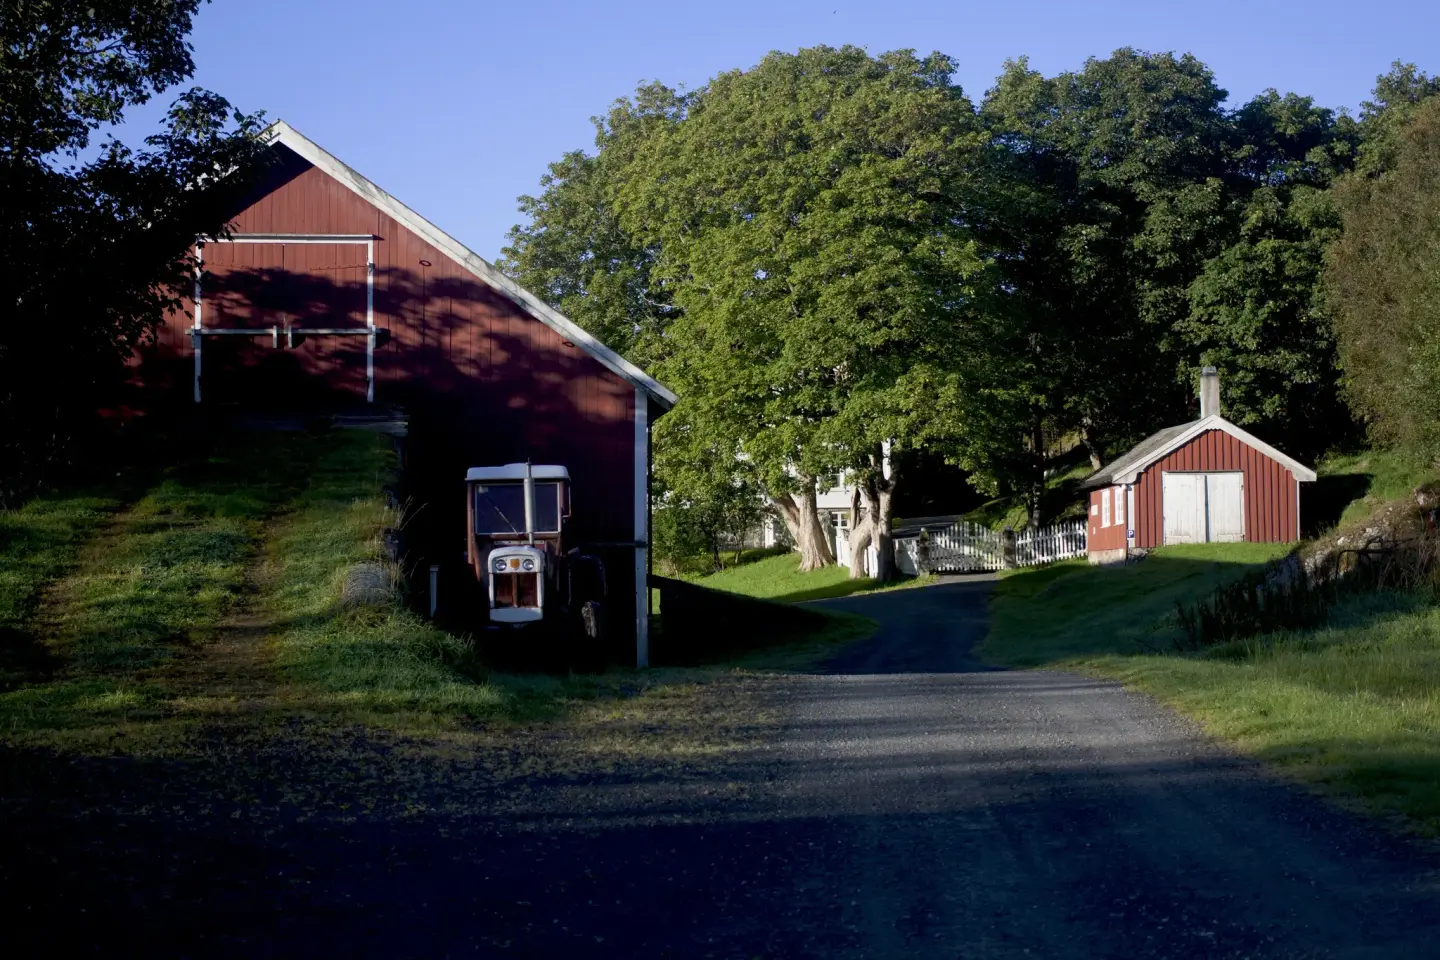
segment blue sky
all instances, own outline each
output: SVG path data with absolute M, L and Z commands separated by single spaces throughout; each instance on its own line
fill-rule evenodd
M 467 2 L 456 0 L 216 0 L 201 11 L 192 37 L 198 70 L 193 82 L 221 93 L 240 108 L 289 122 L 483 256 L 494 260 L 517 217 L 515 197 L 534 191 L 546 165 L 567 150 L 592 145 L 591 117 L 648 79 L 694 88 L 719 71 L 753 65 L 769 50 L 852 43 L 877 52 L 904 47 L 945 52 L 960 61 L 957 81 L 978 100 L 1008 58 L 1028 54 L 1033 66 L 1051 75 L 1122 46 L 1193 53 L 1208 64 L 1236 103 L 1270 87 L 1311 95 L 1322 105 L 1356 108 L 1393 59 L 1414 62 L 1429 73 L 1440 71 L 1440 2 L 1400 0 L 1382 6 L 1349 2 L 1193 2 L 1113 0 L 871 3 L 728 0 L 706 3 Z M 134 111 L 118 135 L 131 142 L 151 131 L 161 104 Z

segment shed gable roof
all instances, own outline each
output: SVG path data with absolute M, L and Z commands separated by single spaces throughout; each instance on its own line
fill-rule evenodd
M 1314 471 L 1217 414 L 1199 420 L 1166 428 L 1148 438 L 1086 479 L 1080 486 L 1087 489 L 1116 484 L 1133 483 L 1140 472 L 1168 454 L 1182 447 L 1209 430 L 1220 430 L 1283 465 L 1301 482 L 1312 482 L 1317 478 Z
M 645 392 L 655 401 L 668 409 L 678 401 L 676 394 L 575 323 L 546 304 L 454 238 L 418 214 L 282 120 L 277 120 L 262 135 L 264 142 L 281 144 L 355 193 L 409 230 L 449 256 L 482 282 L 504 295 L 527 313 L 575 344 L 609 370 Z

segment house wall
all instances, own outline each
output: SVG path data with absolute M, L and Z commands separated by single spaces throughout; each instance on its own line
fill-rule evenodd
M 1251 542 L 1291 542 L 1299 539 L 1298 483 L 1288 468 L 1223 431 L 1210 429 L 1147 468 L 1137 479 L 1135 486 L 1135 512 L 1136 546 L 1153 547 L 1163 543 L 1162 475 L 1167 471 L 1241 471 L 1244 477 L 1245 539 Z
M 1091 491 L 1087 521 L 1087 551 L 1092 554 L 1107 551 L 1122 550 L 1127 546 L 1125 506 L 1126 502 L 1124 486 L 1112 486 Z M 1102 498 L 1110 501 L 1109 526 L 1104 525 L 1103 520 L 1106 514 L 1102 508 Z M 1115 491 L 1119 491 L 1120 512 L 1117 517 L 1115 507 Z
M 456 563 L 463 545 L 463 472 L 470 466 L 529 460 L 565 464 L 573 480 L 574 535 L 587 541 L 635 541 L 635 387 L 342 184 L 283 147 L 275 148 L 281 162 L 233 220 L 233 232 L 375 236 L 374 314 L 376 326 L 390 331 L 390 341 L 375 351 L 375 402 L 404 406 L 412 424 L 407 475 L 415 498 L 427 504 L 407 530 L 424 545 L 420 562 Z M 205 326 L 363 327 L 365 323 L 365 245 L 210 243 L 203 248 L 206 271 L 202 299 Z M 316 337 L 294 350 L 275 349 L 269 337 L 211 337 L 203 340 L 202 388 L 206 403 L 359 405 L 365 402 L 365 337 Z M 193 366 L 189 316 L 179 312 L 167 318 L 155 345 L 140 358 L 146 384 L 164 384 L 172 398 L 190 404 Z M 626 598 L 634 592 L 634 550 L 607 564 L 611 595 Z

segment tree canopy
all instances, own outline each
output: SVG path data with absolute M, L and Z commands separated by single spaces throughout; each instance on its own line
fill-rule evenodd
M 194 69 L 186 37 L 199 0 L 97 0 L 84 4 L 46 3 L 10 5 L 0 23 L 0 196 L 0 241 L 4 250 L 4 315 L 0 335 L 0 500 L 33 488 L 96 409 L 112 401 L 126 361 L 187 285 L 194 237 L 223 230 L 231 203 L 258 161 L 257 118 L 236 115 L 222 97 L 196 88 L 183 93 L 172 103 L 164 130 L 134 151 L 111 139 L 86 163 L 78 159 L 101 127 L 121 120 L 125 107 L 144 102 L 191 75 Z
M 1422 140 L 1439 83 L 1411 65 L 1394 64 L 1356 118 L 1274 89 L 1234 108 L 1208 68 L 1192 56 L 1124 49 L 1049 78 L 1016 59 L 977 104 L 952 83 L 953 62 L 943 55 L 821 47 L 768 56 L 753 68 L 723 73 L 687 95 L 649 83 L 597 121 L 596 150 L 565 155 L 520 207 L 529 221 L 512 232 L 505 268 L 610 342 L 650 364 L 683 398 L 657 428 L 660 468 L 693 503 L 720 504 L 738 488 L 764 489 L 814 563 L 829 559 L 801 530 L 816 478 L 849 470 L 868 517 L 885 520 L 897 481 L 882 451 L 927 450 L 967 469 L 972 486 L 989 493 L 1028 493 L 1038 523 L 1045 478 L 1059 453 L 1082 448 L 1096 466 L 1153 430 L 1195 415 L 1194 376 L 1202 365 L 1221 367 L 1225 415 L 1297 455 L 1311 458 L 1358 435 L 1353 408 L 1384 437 L 1400 437 L 1399 393 L 1380 398 L 1400 368 L 1418 385 L 1426 376 L 1413 309 L 1382 364 L 1373 340 L 1361 341 L 1360 263 L 1376 279 L 1380 261 L 1357 246 L 1387 203 L 1427 209 Z M 1385 263 L 1419 278 L 1424 250 Z M 886 545 L 882 522 L 853 539 Z
M 1429 459 L 1440 458 L 1440 96 L 1434 96 L 1410 114 L 1409 122 L 1390 136 L 1384 166 L 1377 164 L 1344 181 L 1336 192 L 1344 231 L 1330 248 L 1324 274 L 1334 311 L 1336 335 L 1347 394 L 1379 439 Z

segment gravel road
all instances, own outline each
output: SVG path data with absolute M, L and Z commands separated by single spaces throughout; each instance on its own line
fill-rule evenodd
M 445 956 L 757 958 L 1222 957 L 1440 957 L 1440 862 L 1424 847 L 1345 814 L 1224 751 L 1145 698 L 1070 673 L 986 671 L 971 651 L 983 633 L 988 581 L 972 579 L 830 603 L 880 620 L 880 633 L 837 658 L 824 673 L 763 681 L 752 702 L 781 710 L 780 732 L 689 778 L 647 777 L 642 770 L 605 779 L 540 781 L 496 794 L 459 781 L 408 787 L 475 799 L 465 815 L 368 817 L 256 823 L 201 817 L 183 823 L 131 816 L 118 823 L 13 821 L 28 862 L 8 871 L 7 902 L 27 912 L 18 929 L 40 934 L 45 945 L 148 956 Z

